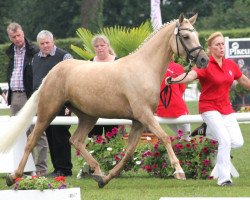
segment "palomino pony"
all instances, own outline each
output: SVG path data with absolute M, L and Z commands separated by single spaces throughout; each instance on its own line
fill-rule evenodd
M 5 136 L 1 139 L 0 151 L 5 151 L 17 140 L 17 136 L 24 133 L 30 125 L 33 118 L 37 113 L 37 120 L 33 131 L 28 138 L 23 157 L 16 171 L 12 174 L 7 175 L 6 180 L 7 185 L 12 185 L 17 177 L 21 177 L 29 155 L 34 147 L 38 139 L 56 116 L 58 112 L 65 103 L 79 119 L 79 123 L 76 130 L 70 139 L 71 144 L 77 149 L 88 163 L 93 171 L 92 177 L 98 182 L 99 187 L 103 187 L 122 170 L 126 162 L 131 158 L 145 126 L 155 134 L 165 146 L 172 166 L 175 168 L 175 178 L 180 179 L 185 179 L 185 175 L 172 148 L 170 138 L 161 127 L 154 116 L 154 112 L 158 103 L 160 91 L 160 85 L 170 59 L 173 53 L 178 53 L 178 55 L 186 56 L 188 60 L 194 61 L 198 67 L 203 68 L 207 66 L 208 58 L 199 42 L 197 33 L 192 25 L 196 22 L 197 14 L 186 20 L 181 13 L 179 19 L 166 24 L 150 35 L 141 46 L 134 53 L 113 62 L 94 62 L 71 59 L 58 63 L 48 74 L 43 81 L 40 87 L 32 96 L 17 116 L 15 122 L 7 132 L 0 134 Z M 132 125 L 125 154 L 121 161 L 110 171 L 108 175 L 103 175 L 98 162 L 92 156 L 86 149 L 83 142 L 92 128 L 93 128 L 99 117 L 106 118 L 111 118 L 132 119 Z

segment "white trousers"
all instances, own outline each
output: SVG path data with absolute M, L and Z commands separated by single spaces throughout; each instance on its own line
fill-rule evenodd
M 207 129 L 206 133 L 207 137 L 218 141 L 217 165 L 218 169 L 218 185 L 226 181 L 233 181 L 231 180 L 230 169 L 230 154 L 231 148 L 238 148 L 242 146 L 244 142 L 242 134 L 234 113 L 227 115 L 223 115 L 221 114 L 217 111 L 209 111 L 201 114 L 202 117 L 204 121 L 207 125 Z

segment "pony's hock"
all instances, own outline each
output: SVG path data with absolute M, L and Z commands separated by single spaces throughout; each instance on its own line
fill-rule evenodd
M 178 19 L 165 24 L 149 36 L 141 46 L 136 51 L 125 57 L 119 59 L 113 62 L 94 62 L 71 59 L 60 62 L 48 73 L 40 87 L 30 98 L 9 129 L 5 130 L 1 135 L 0 151 L 5 151 L 18 139 L 18 135 L 23 133 L 30 125 L 33 118 L 37 113 L 37 120 L 32 133 L 28 139 L 25 149 L 23 157 L 16 171 L 7 178 L 8 186 L 14 183 L 15 178 L 22 176 L 28 157 L 35 145 L 38 139 L 55 117 L 59 109 L 65 104 L 79 119 L 78 127 L 70 139 L 71 144 L 77 149 L 88 163 L 93 171 L 93 177 L 98 183 L 99 187 L 104 187 L 113 177 L 117 176 L 132 155 L 143 131 L 146 128 L 157 136 L 166 147 L 171 164 L 176 169 L 175 176 L 178 179 L 185 179 L 185 175 L 173 150 L 168 136 L 161 127 L 154 116 L 154 112 L 158 103 L 160 94 L 159 87 L 171 57 L 173 53 L 177 53 L 196 63 L 199 68 L 205 68 L 209 59 L 204 51 L 200 46 L 197 33 L 192 25 L 196 22 L 197 14 L 186 20 L 182 14 Z M 86 149 L 83 142 L 99 118 L 109 118 L 128 119 L 132 120 L 132 125 L 128 140 L 125 156 L 122 159 L 107 175 L 103 175 L 98 162 L 92 156 Z

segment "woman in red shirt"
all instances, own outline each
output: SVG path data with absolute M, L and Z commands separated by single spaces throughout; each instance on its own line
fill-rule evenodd
M 187 115 L 189 113 L 186 105 L 184 101 L 183 96 L 184 93 L 186 88 L 186 84 L 175 84 L 173 85 L 172 86 L 172 91 L 171 100 L 167 108 L 165 108 L 161 100 L 159 102 L 156 112 L 157 116 L 165 118 L 177 118 L 183 115 Z M 168 67 L 161 85 L 161 91 L 165 86 L 165 78 L 170 76 L 175 77 L 176 77 L 181 74 L 184 73 L 184 69 L 181 65 L 174 62 L 169 62 Z M 178 131 L 181 131 L 184 139 L 189 141 L 190 139 L 189 134 L 190 136 L 191 127 L 189 123 L 184 123 L 186 124 L 169 124 L 168 126 L 176 133 L 178 133 Z
M 207 125 L 211 136 L 218 141 L 217 168 L 218 166 L 218 185 L 223 186 L 232 186 L 232 181 L 230 173 L 230 154 L 231 148 L 240 148 L 244 143 L 241 131 L 235 116 L 229 97 L 230 87 L 235 79 L 240 84 L 247 89 L 250 89 L 250 81 L 240 70 L 238 66 L 234 61 L 224 58 L 225 52 L 224 38 L 221 32 L 216 32 L 211 34 L 207 40 L 208 46 L 208 53 L 210 57 L 208 66 L 204 69 L 199 69 L 195 67 L 180 83 L 186 83 L 198 79 L 202 87 L 199 102 L 199 111 L 204 121 Z M 184 74 L 172 79 L 174 81 L 181 80 L 184 76 Z M 165 81 L 167 85 L 170 82 L 168 77 Z

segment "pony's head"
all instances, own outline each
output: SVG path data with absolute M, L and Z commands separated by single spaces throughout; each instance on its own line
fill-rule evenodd
M 176 20 L 176 25 L 174 30 L 174 34 L 172 38 L 171 45 L 172 50 L 179 56 L 185 56 L 188 62 L 189 61 L 194 61 L 198 68 L 204 68 L 207 66 L 208 62 L 208 57 L 204 50 L 201 46 L 199 41 L 198 34 L 195 30 L 193 26 L 196 20 L 198 15 L 197 14 L 192 17 L 189 19 L 184 18 L 184 14 L 180 14 L 179 18 L 180 19 Z

